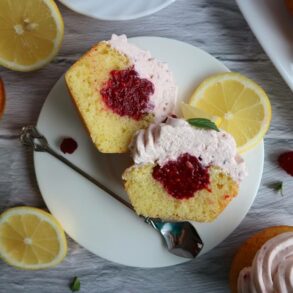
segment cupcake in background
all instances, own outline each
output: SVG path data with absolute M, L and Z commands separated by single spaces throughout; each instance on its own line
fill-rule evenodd
M 285 0 L 285 4 L 286 4 L 288 10 L 293 17 L 293 0 Z
M 230 272 L 230 281 L 231 291 L 234 293 L 285 293 L 293 292 L 293 227 L 289 226 L 273 226 L 265 229 L 257 233 L 248 239 L 239 249 L 234 257 Z
M 5 95 L 4 84 L 0 76 L 0 118 L 1 118 L 4 112 L 5 102 Z

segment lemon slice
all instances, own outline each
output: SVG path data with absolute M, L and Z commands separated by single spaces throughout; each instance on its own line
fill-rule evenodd
M 17 207 L 6 210 L 0 217 L 0 256 L 9 264 L 18 268 L 34 270 L 37 269 L 43 269 L 55 266 L 63 260 L 67 252 L 67 244 L 64 232 L 59 223 L 48 213 L 36 208 L 28 207 Z
M 201 110 L 183 102 L 181 102 L 180 105 L 182 114 L 184 119 L 199 118 L 204 118 L 208 119 L 212 121 L 219 127 L 219 124 L 220 126 L 222 120 L 220 117 L 212 115 L 210 115 Z
M 0 117 L 1 117 L 4 111 L 5 103 L 5 93 L 3 81 L 2 81 L 0 77 Z
M 230 133 L 234 138 L 237 144 L 238 152 L 242 153 L 256 146 L 263 138 L 269 128 L 272 114 L 270 102 L 265 92 L 258 84 L 246 77 L 238 73 L 230 72 L 212 76 L 203 81 L 195 91 L 190 99 L 190 105 L 199 109 L 211 115 L 220 117 L 222 121 L 218 127 Z
M 39 68 L 50 62 L 57 53 L 63 40 L 64 26 L 62 17 L 58 8 L 53 0 L 0 0 L 0 65 L 4 66 L 13 70 L 22 71 L 31 71 Z

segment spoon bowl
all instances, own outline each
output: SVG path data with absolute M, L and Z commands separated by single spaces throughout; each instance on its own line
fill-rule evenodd
M 160 220 L 162 219 L 145 218 L 145 222 L 151 225 L 161 234 L 166 245 L 168 250 L 173 254 L 181 257 L 190 258 L 195 258 L 203 248 L 203 243 L 195 228 L 191 223 L 186 221 L 182 222 L 167 222 Z

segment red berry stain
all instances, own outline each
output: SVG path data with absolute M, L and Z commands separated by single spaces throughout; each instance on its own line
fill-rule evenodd
M 154 92 L 154 87 L 153 83 L 146 79 L 140 78 L 137 72 L 131 66 L 129 69 L 123 70 L 113 70 L 110 74 L 110 78 L 103 87 L 100 92 L 103 100 L 108 107 L 114 112 L 122 116 L 128 116 L 136 120 L 139 120 L 152 109 L 149 104 L 149 98 Z
M 71 154 L 77 149 L 78 145 L 76 141 L 72 138 L 64 138 L 61 143 L 60 146 L 61 151 L 65 154 L 67 154 L 65 153 Z
M 210 190 L 208 188 L 210 181 L 208 170 L 209 169 L 202 166 L 197 158 L 187 153 L 185 153 L 176 160 L 167 162 L 166 164 L 161 167 L 157 164 L 153 169 L 152 176 L 161 183 L 169 194 L 177 199 L 187 199 L 193 197 L 195 192 L 204 189 Z
M 176 114 L 171 114 L 170 117 L 173 118 L 178 118 Z M 168 119 L 168 117 L 166 117 L 162 122 L 162 123 L 166 123 Z
M 289 151 L 284 153 L 279 156 L 278 160 L 280 167 L 286 171 L 286 172 L 292 176 L 293 176 L 293 151 Z

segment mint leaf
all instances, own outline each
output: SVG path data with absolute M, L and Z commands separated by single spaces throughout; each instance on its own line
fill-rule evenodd
M 273 184 L 272 183 L 272 187 L 276 192 L 280 192 L 281 195 L 284 196 L 283 191 L 283 182 L 279 181 L 280 182 L 277 182 Z
M 75 276 L 70 284 L 70 288 L 72 292 L 75 292 L 80 290 L 80 281 L 78 277 L 76 276 Z
M 204 118 L 192 118 L 187 120 L 187 122 L 191 125 L 196 127 L 203 128 L 212 129 L 219 132 L 220 131 L 216 125 L 215 123 L 208 119 Z

